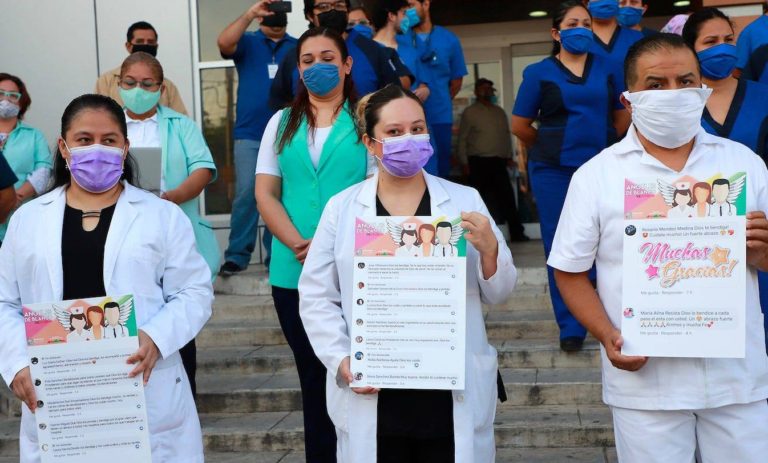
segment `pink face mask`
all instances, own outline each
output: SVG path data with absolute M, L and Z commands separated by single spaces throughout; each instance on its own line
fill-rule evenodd
M 386 138 L 382 140 L 373 139 L 383 145 L 382 165 L 387 172 L 394 176 L 402 178 L 410 178 L 417 174 L 426 164 L 434 152 L 433 148 L 430 142 L 430 134 L 423 134 L 417 135 L 407 134 L 402 136 Z
M 123 173 L 123 159 L 124 149 L 96 144 L 71 149 L 65 144 L 70 153 L 70 159 L 67 164 L 73 179 L 80 187 L 89 192 L 98 194 L 109 190 L 117 184 Z

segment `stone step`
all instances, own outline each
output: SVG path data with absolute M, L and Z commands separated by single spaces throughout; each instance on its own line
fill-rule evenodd
M 276 412 L 302 410 L 302 404 L 298 376 L 295 371 L 270 374 L 231 375 L 199 375 L 197 383 L 198 389 L 198 410 L 202 413 L 217 413 L 244 414 L 258 412 Z M 501 373 L 506 387 L 508 401 L 499 405 L 499 409 L 507 409 L 518 406 L 595 404 L 601 403 L 601 378 L 599 369 L 502 369 Z
M 534 455 L 541 447 L 542 453 L 553 452 L 553 448 L 571 448 L 570 452 L 579 453 L 575 448 L 613 447 L 613 435 L 610 412 L 607 407 L 594 405 L 574 406 L 522 407 L 499 411 L 495 421 L 496 442 L 501 455 L 515 456 L 513 449 L 522 448 L 526 450 L 520 455 Z M 303 447 L 302 413 L 295 412 L 271 412 L 236 415 L 230 414 L 201 414 L 206 449 L 213 452 L 250 451 L 259 452 L 300 451 Z M 607 460 L 599 460 L 599 453 L 592 452 L 593 459 L 574 460 L 602 462 Z M 564 460 L 548 460 L 552 462 L 559 462 Z M 516 461 L 529 461 L 525 459 Z
M 228 319 L 209 321 L 197 338 L 197 346 L 202 347 L 223 347 L 271 345 L 287 344 L 277 320 Z M 559 331 L 551 312 L 540 310 L 519 310 L 509 312 L 489 312 L 485 314 L 487 335 L 489 339 L 499 341 L 523 339 L 558 339 Z
M 559 463 L 563 462 L 574 463 L 618 463 L 614 448 L 588 447 L 584 448 L 497 448 L 496 463 Z M 206 461 L 213 463 L 305 463 L 305 456 L 303 451 L 282 451 L 280 452 L 206 452 Z M 0 458 L 0 463 L 17 463 L 10 458 L 6 459 Z
M 600 368 L 599 346 L 596 341 L 588 338 L 582 351 L 574 353 L 564 353 L 559 348 L 559 341 L 554 337 L 549 339 L 533 340 L 511 340 L 494 342 L 499 354 L 499 364 L 501 368 Z M 270 373 L 294 369 L 295 365 L 292 353 L 287 345 L 265 345 L 246 347 L 206 347 L 198 349 L 198 373 L 239 374 Z
M 247 270 L 232 276 L 226 277 L 221 276 L 217 277 L 214 283 L 214 289 L 217 294 L 231 295 L 268 296 L 272 293 L 266 270 L 263 265 L 251 265 Z M 517 285 L 524 286 L 530 285 L 535 286 L 546 284 L 547 280 L 546 268 L 542 266 L 521 266 L 517 268 L 518 274 Z
M 614 462 L 615 457 L 610 449 L 602 454 L 609 459 L 599 460 L 601 447 L 612 447 L 614 443 L 610 412 L 607 407 L 600 405 L 570 405 L 564 406 L 517 407 L 498 411 L 495 421 L 496 442 L 499 454 L 497 461 L 534 461 L 560 462 L 559 456 L 571 454 L 580 456 L 575 462 Z M 271 412 L 240 414 L 200 414 L 206 451 L 216 455 L 220 452 L 234 452 L 271 457 L 287 456 L 300 458 L 303 447 L 303 428 L 301 412 Z M 0 458 L 11 458 L 18 455 L 18 439 L 19 419 L 2 418 L 0 422 Z M 244 460 L 230 453 L 226 453 L 232 463 L 243 461 L 269 462 L 269 459 L 257 460 Z M 558 459 L 545 460 L 545 456 Z

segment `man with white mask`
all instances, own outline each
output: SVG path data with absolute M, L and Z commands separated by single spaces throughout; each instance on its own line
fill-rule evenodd
M 621 100 L 631 112 L 633 123 L 626 137 L 582 166 L 573 177 L 548 262 L 554 268 L 557 285 L 572 314 L 602 343 L 603 399 L 611 407 L 619 461 L 648 463 L 665 462 L 694 463 L 697 443 L 703 462 L 763 463 L 768 453 L 768 370 L 755 271 L 768 269 L 768 172 L 763 161 L 743 145 L 705 133 L 699 122 L 710 90 L 702 87 L 697 55 L 676 35 L 662 34 L 640 40 L 630 48 L 625 63 L 626 91 Z M 744 359 L 647 358 L 622 355 L 621 316 L 624 216 L 624 183 L 626 178 L 656 178 L 671 182 L 685 174 L 694 178 L 710 178 L 717 173 L 747 172 L 747 235 L 746 354 Z M 599 280 L 595 289 L 586 275 L 595 261 Z

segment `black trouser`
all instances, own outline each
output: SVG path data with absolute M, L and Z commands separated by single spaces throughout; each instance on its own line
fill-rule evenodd
M 377 463 L 453 463 L 455 456 L 455 446 L 453 436 L 442 438 L 433 438 L 429 439 L 402 437 L 390 437 L 378 436 L 377 441 Z
M 328 415 L 326 403 L 326 369 L 315 354 L 310 344 L 299 314 L 299 295 L 297 290 L 281 288 L 272 286 L 272 295 L 283 333 L 293 353 L 299 376 L 302 394 L 304 426 L 305 451 L 307 463 L 336 463 L 336 437 L 335 428 Z
M 196 346 L 194 339 L 179 350 L 179 351 L 185 371 L 189 379 L 190 384 L 193 396 L 196 398 Z
M 514 238 L 523 235 L 524 229 L 519 219 L 514 195 L 507 169 L 507 159 L 496 157 L 486 157 L 468 156 L 470 184 L 477 189 L 496 223 L 508 223 L 510 236 Z

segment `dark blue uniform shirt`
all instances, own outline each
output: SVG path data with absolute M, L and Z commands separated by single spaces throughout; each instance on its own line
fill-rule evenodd
M 621 91 L 625 91 L 623 67 L 625 59 L 629 49 L 634 43 L 644 38 L 643 32 L 623 27 L 618 27 L 614 33 L 609 43 L 605 43 L 595 34 L 593 44 L 589 51 L 593 54 L 607 58 L 613 67 L 612 73 L 616 74 Z
M 618 81 L 609 63 L 605 58 L 589 53 L 582 77 L 576 76 L 556 58 L 552 56 L 528 66 L 523 73 L 523 79 L 516 98 L 513 114 L 520 117 L 538 119 L 540 123 L 535 144 L 529 151 L 529 160 L 564 166 L 578 167 L 608 146 L 616 141 L 617 137 L 612 118 L 613 111 L 622 108 Z
M 766 145 L 768 141 L 768 86 L 757 82 L 740 79 L 737 89 L 723 125 L 718 124 L 712 117 L 706 107 L 702 119 L 702 126 L 708 133 L 732 140 L 744 144 L 764 159 L 768 156 L 768 151 Z
M 260 141 L 269 120 L 274 113 L 268 105 L 269 95 L 266 90 L 272 84 L 269 75 L 269 66 L 279 64 L 290 50 L 295 49 L 296 39 L 287 35 L 279 42 L 275 42 L 267 37 L 262 31 L 247 32 L 240 38 L 234 55 L 222 57 L 229 59 L 233 59 L 238 73 L 238 81 L 236 115 L 236 123 L 234 131 L 234 138 Z

